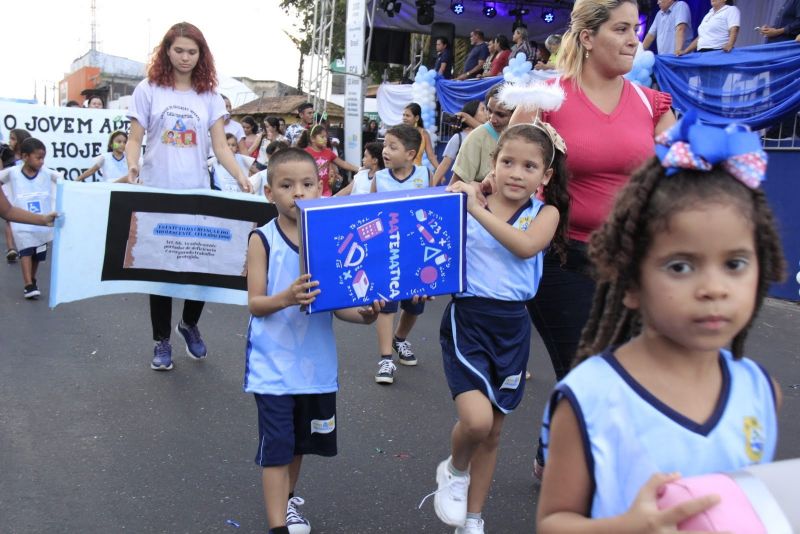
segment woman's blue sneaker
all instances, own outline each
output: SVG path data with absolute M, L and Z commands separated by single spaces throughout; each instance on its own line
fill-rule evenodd
M 151 365 L 151 369 L 158 371 L 168 371 L 173 369 L 172 356 L 172 349 L 169 340 L 162 340 L 155 343 L 154 352 L 154 356 Z
M 182 336 L 186 344 L 186 353 L 192 358 L 197 360 L 205 358 L 207 355 L 207 351 L 206 346 L 201 337 L 199 330 L 196 325 L 189 326 L 180 321 L 176 327 L 176 332 Z

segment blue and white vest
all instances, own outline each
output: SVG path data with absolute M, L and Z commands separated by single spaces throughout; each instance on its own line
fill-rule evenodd
M 124 176 L 128 176 L 128 169 L 126 156 L 123 152 L 123 158 L 118 161 L 115 157 L 113 152 L 110 152 L 97 157 L 97 161 L 101 164 L 98 175 L 98 180 L 105 182 L 113 182 Z
M 52 193 L 53 183 L 51 178 L 53 171 L 45 167 L 40 168 L 35 177 L 29 177 L 24 174 L 22 164 L 9 169 L 9 183 L 12 194 L 11 203 L 18 208 L 37 214 L 46 214 L 53 211 L 55 197 Z M 21 250 L 42 245 L 53 240 L 53 228 L 49 227 L 12 222 L 11 226 L 16 246 Z
M 380 170 L 375 174 L 376 186 L 376 192 L 382 192 L 408 190 L 419 189 L 430 187 L 431 173 L 426 167 L 415 165 L 412 173 L 405 180 L 398 180 L 389 168 Z
M 527 259 L 522 259 L 512 253 L 484 228 L 472 215 L 468 215 L 467 220 L 466 260 L 467 266 L 467 283 L 465 292 L 456 295 L 457 297 L 476 296 L 505 301 L 527 301 L 534 297 L 542 276 L 543 266 L 543 251 Z M 531 199 L 507 222 L 516 228 L 525 231 L 544 205 L 539 199 Z
M 296 305 L 265 316 L 251 316 L 248 330 L 244 382 L 245 392 L 275 395 L 329 393 L 338 390 L 336 345 L 332 324 L 332 313 L 306 314 Z M 268 257 L 267 294 L 273 295 L 287 289 L 300 275 L 298 250 L 281 231 L 276 218 L 257 230 L 264 239 Z
M 719 358 L 723 376 L 722 389 L 718 403 L 711 417 L 703 425 L 693 422 L 660 401 L 640 385 L 621 365 L 610 351 L 587 359 L 568 374 L 556 387 L 546 408 L 543 422 L 542 439 L 546 448 L 549 441 L 548 429 L 553 410 L 561 398 L 569 402 L 580 426 L 588 470 L 595 486 L 590 515 L 597 518 L 619 515 L 627 511 L 643 484 L 655 473 L 679 472 L 686 477 L 709 473 L 734 471 L 752 464 L 771 462 L 774 456 L 778 435 L 775 398 L 772 381 L 760 365 L 748 359 L 734 360 L 728 351 L 722 350 Z

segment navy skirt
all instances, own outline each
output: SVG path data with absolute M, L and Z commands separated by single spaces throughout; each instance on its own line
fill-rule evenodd
M 529 356 L 531 333 L 530 319 L 524 302 L 510 302 L 478 297 L 454 298 L 446 308 L 440 328 L 440 342 L 442 349 L 444 369 L 453 398 L 467 391 L 478 390 L 482 391 L 497 409 L 504 413 L 509 413 L 518 406 L 524 393 L 525 373 Z

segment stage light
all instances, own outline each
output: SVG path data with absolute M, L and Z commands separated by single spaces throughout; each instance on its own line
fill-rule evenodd
M 544 22 L 548 24 L 554 23 L 555 19 L 555 15 L 553 10 L 548 8 L 549 9 L 543 9 L 541 17 Z
M 451 3 L 450 8 L 453 13 L 457 15 L 459 15 L 463 14 L 465 9 L 463 1 L 459 0 L 451 0 Z
M 516 8 L 509 11 L 509 15 L 514 16 L 514 22 L 512 26 L 512 34 L 519 27 L 527 28 L 527 25 L 523 21 L 523 17 L 529 13 L 529 8 L 524 8 L 518 5 Z
M 640 14 L 639 19 L 639 27 L 637 31 L 637 36 L 641 42 L 645 37 L 646 33 L 647 21 L 647 15 L 643 14 Z
M 488 3 L 490 2 L 485 2 L 483 12 L 486 18 L 494 18 L 497 14 L 497 10 L 494 2 Z
M 431 25 L 434 21 L 435 15 L 434 8 L 435 0 L 416 0 L 417 16 L 417 22 L 421 25 Z
M 389 17 L 394 17 L 400 10 L 402 6 L 401 2 L 398 0 L 382 0 L 379 6 L 386 14 Z

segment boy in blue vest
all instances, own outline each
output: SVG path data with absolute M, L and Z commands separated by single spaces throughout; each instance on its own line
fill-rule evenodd
M 377 172 L 372 184 L 371 192 L 385 192 L 411 190 L 431 187 L 431 174 L 427 167 L 413 164 L 422 142 L 422 138 L 417 128 L 406 125 L 397 125 L 386 131 L 383 152 L 385 168 Z M 392 357 L 392 350 L 397 351 L 399 363 L 406 366 L 416 366 L 418 362 L 407 339 L 418 318 L 424 311 L 424 300 L 408 299 L 399 303 L 395 302 L 387 303 L 377 321 L 376 326 L 380 356 L 377 372 L 375 376 L 376 383 L 386 385 L 394 383 L 394 373 L 396 369 Z M 397 327 L 393 329 L 394 320 L 399 308 L 400 316 Z
M 259 421 L 259 446 L 255 461 L 262 467 L 262 482 L 270 534 L 308 534 L 311 525 L 296 509 L 305 502 L 294 494 L 303 456 L 308 453 L 331 457 L 337 453 L 335 401 L 338 387 L 336 346 L 332 325 L 332 315 L 349 322 L 368 324 L 374 322 L 383 304 L 375 300 L 371 307 L 353 308 L 327 313 L 306 314 L 301 308 L 310 304 L 320 292 L 310 274 L 299 275 L 297 200 L 321 197 L 322 187 L 313 157 L 299 148 L 289 148 L 276 152 L 270 159 L 266 196 L 277 207 L 278 217 L 252 233 L 249 240 L 247 259 L 248 306 L 252 315 L 248 331 L 244 391 L 255 394 Z

